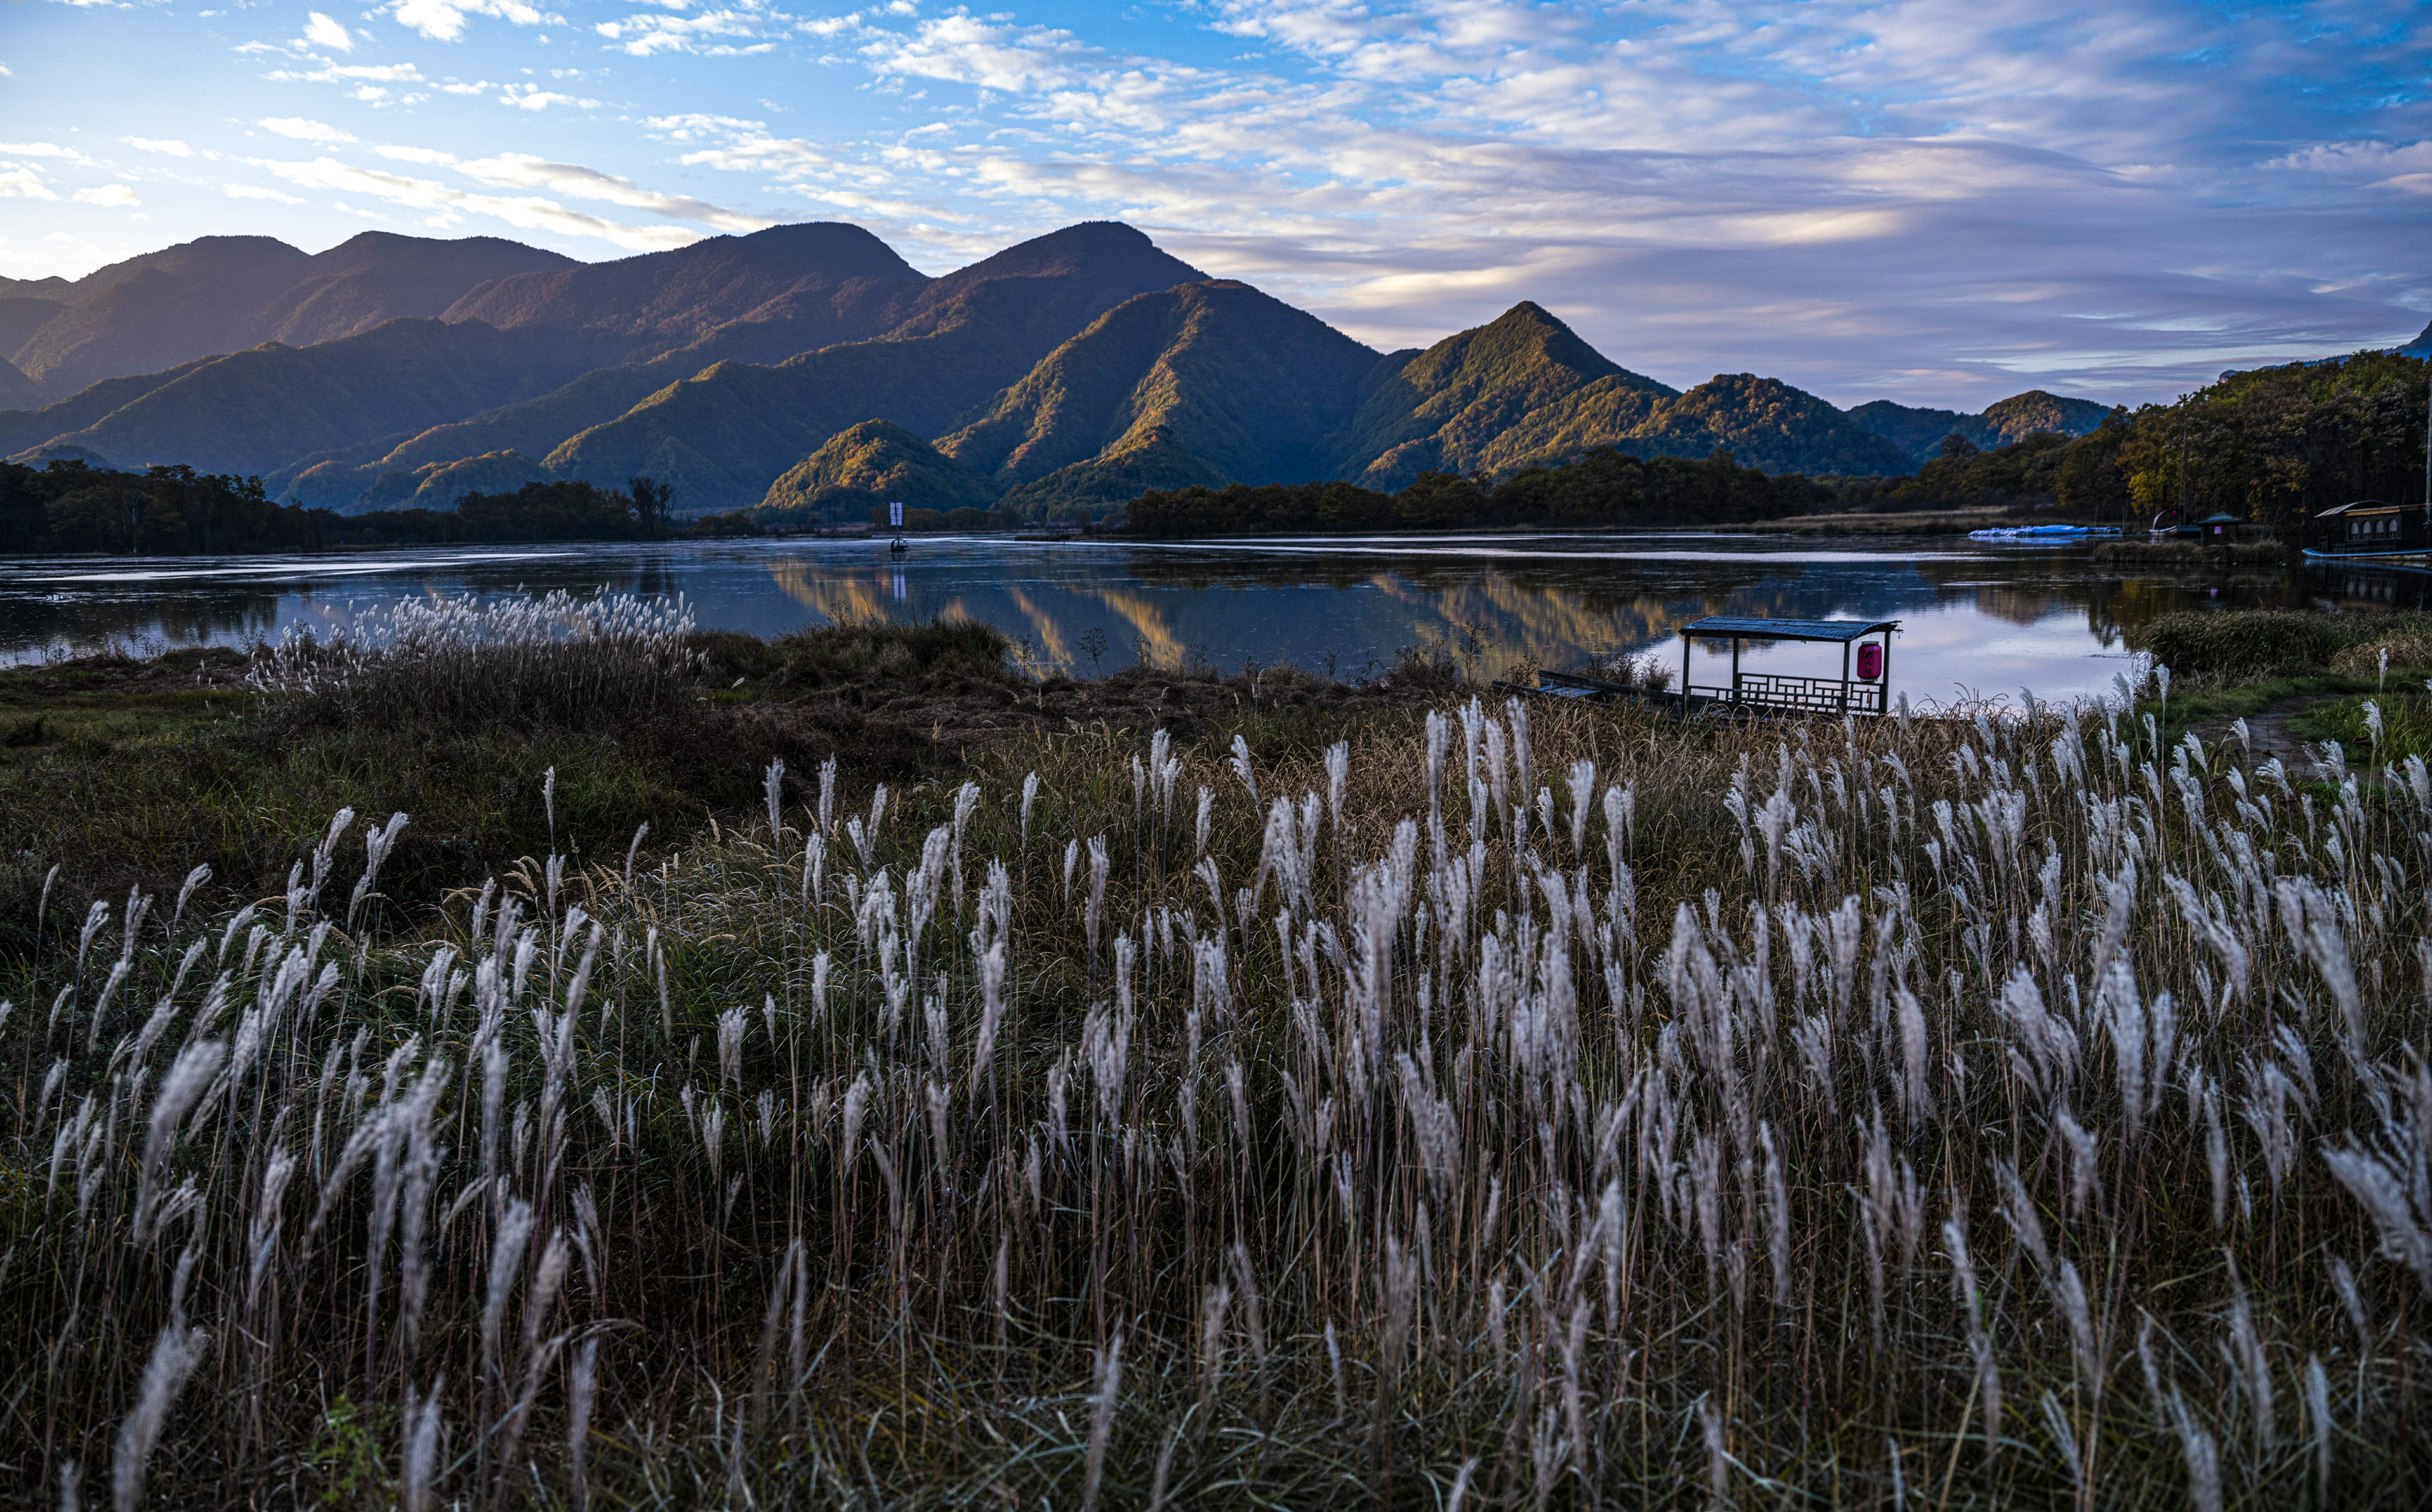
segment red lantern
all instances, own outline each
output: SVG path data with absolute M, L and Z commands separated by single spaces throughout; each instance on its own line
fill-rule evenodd
M 1867 643 L 1858 647 L 1856 663 L 1856 675 L 1859 680 L 1870 682 L 1880 680 L 1883 670 L 1883 647 L 1877 643 Z

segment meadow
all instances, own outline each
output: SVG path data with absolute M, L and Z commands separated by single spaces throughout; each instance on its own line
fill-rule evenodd
M 2421 757 L 2326 746 L 2304 771 L 2170 731 L 2168 674 L 2106 704 L 1738 725 L 1420 690 L 1350 718 L 1071 719 L 1009 728 L 916 775 L 874 780 L 853 751 L 768 764 L 757 798 L 680 827 L 598 833 L 561 810 L 555 769 L 515 774 L 541 847 L 473 885 L 393 896 L 382 872 L 421 820 L 342 808 L 296 842 L 284 884 L 256 896 L 208 875 L 98 899 L 70 893 L 53 856 L 0 979 L 0 1496 L 24 1505 L 1252 1507 L 2414 1507 L 2432 1496 L 2424 1317 L 2432 1280 L 2432 774 Z M 296 729 L 647 722 L 725 685 L 679 606 L 608 602 L 413 607 L 341 644 L 292 645 L 255 659 L 243 696 Z

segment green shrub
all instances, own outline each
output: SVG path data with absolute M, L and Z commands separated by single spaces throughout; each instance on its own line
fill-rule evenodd
M 774 690 L 789 694 L 857 686 L 887 694 L 944 695 L 1006 684 L 1014 677 L 1006 659 L 1011 643 L 995 628 L 971 620 L 934 620 L 925 624 L 844 623 L 796 632 L 771 644 L 784 660 L 771 680 Z
M 2228 679 L 2322 668 L 2349 639 L 2332 616 L 2296 611 L 2255 610 L 2220 612 L 2183 612 L 2163 615 L 2128 634 L 2131 647 L 2146 651 L 2176 676 Z

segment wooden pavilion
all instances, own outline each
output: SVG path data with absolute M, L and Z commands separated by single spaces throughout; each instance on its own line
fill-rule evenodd
M 1710 707 L 1722 705 L 1802 713 L 1882 714 L 1886 709 L 1890 638 L 1900 628 L 1898 620 L 1782 619 L 1760 616 L 1721 615 L 1706 617 L 1682 627 L 1683 649 L 1680 709 L 1684 715 L 1702 695 Z M 1741 655 L 1745 642 L 1837 643 L 1843 648 L 1840 678 L 1742 671 Z M 1692 683 L 1692 649 L 1697 641 L 1729 640 L 1731 649 L 1730 683 L 1700 686 Z

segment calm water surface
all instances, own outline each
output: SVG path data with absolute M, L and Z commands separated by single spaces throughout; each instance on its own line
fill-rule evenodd
M 374 553 L 233 559 L 0 559 L 0 664 L 37 661 L 117 647 L 244 646 L 402 597 L 561 589 L 685 596 L 703 626 L 768 635 L 844 620 L 971 616 L 1003 629 L 1033 667 L 1083 676 L 1145 660 L 1163 664 L 1296 665 L 1347 677 L 1382 670 L 1408 650 L 1455 658 L 1474 674 L 1500 675 L 1516 663 L 1577 668 L 1623 653 L 1654 651 L 1679 665 L 1679 625 L 1709 613 L 1900 619 L 1891 666 L 1893 686 L 1917 700 L 1970 693 L 2059 697 L 2106 689 L 2128 657 L 2121 630 L 2169 610 L 2207 605 L 2355 600 L 2421 604 L 2429 577 L 2379 569 L 2344 569 L 2285 581 L 2223 583 L 2120 578 L 2096 568 L 2087 546 L 2010 546 L 1935 538 L 1819 544 L 1782 536 L 1667 534 L 1364 538 L 1161 545 L 921 537 L 907 557 L 891 560 L 883 542 L 803 540 L 414 549 Z M 1748 668 L 1838 675 L 1837 647 L 1782 646 L 1748 651 Z

